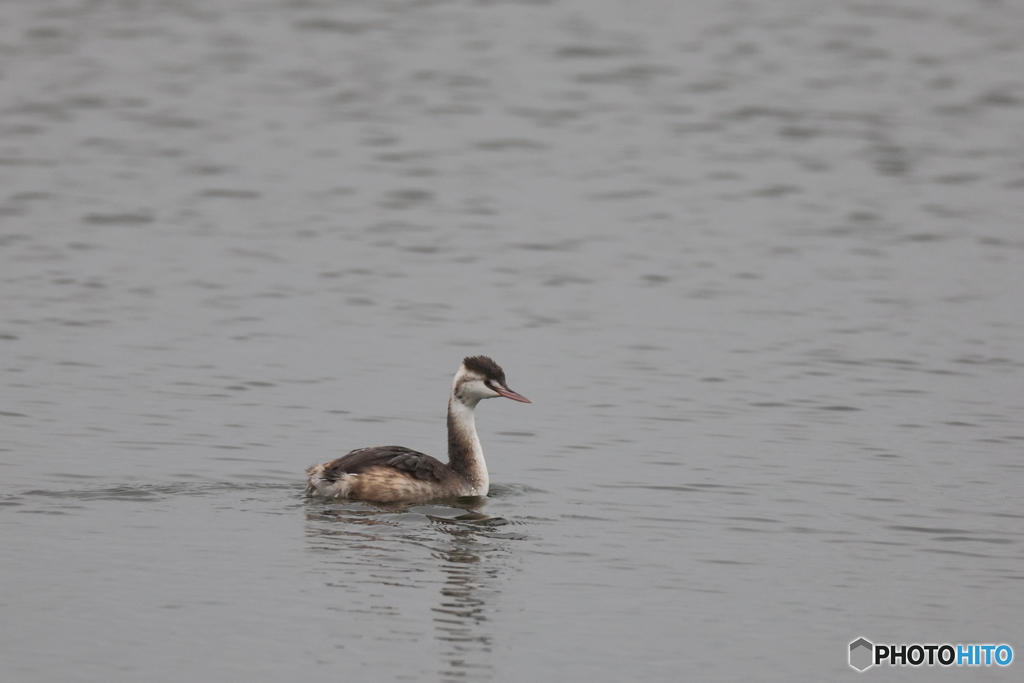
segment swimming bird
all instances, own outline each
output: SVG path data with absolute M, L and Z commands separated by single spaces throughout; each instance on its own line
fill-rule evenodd
M 464 359 L 454 378 L 447 412 L 448 463 L 444 464 L 431 456 L 401 446 L 387 446 L 356 449 L 333 461 L 308 468 L 307 492 L 312 495 L 341 498 L 352 498 L 381 503 L 414 502 L 469 496 L 486 496 L 489 489 L 489 477 L 480 442 L 475 428 L 474 409 L 482 399 L 504 397 L 527 404 L 532 401 L 508 388 L 503 370 L 490 357 L 472 356 Z

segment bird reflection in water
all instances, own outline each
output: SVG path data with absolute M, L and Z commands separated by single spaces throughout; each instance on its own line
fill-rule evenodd
M 361 595 L 363 599 L 347 599 L 339 611 L 359 614 L 360 619 L 382 619 L 386 623 L 374 622 L 375 630 L 385 629 L 390 632 L 388 647 L 381 646 L 379 655 L 395 663 L 395 637 L 409 639 L 411 648 L 427 632 L 419 630 L 426 624 L 427 610 L 432 611 L 433 635 L 438 647 L 438 675 L 442 681 L 491 681 L 494 673 L 490 655 L 493 645 L 493 629 L 488 629 L 488 619 L 501 597 L 503 580 L 509 568 L 510 544 L 524 536 L 508 532 L 508 521 L 481 512 L 487 501 L 482 498 L 463 498 L 446 505 L 383 505 L 349 501 L 310 501 L 307 516 L 307 534 L 311 550 L 325 554 L 324 559 L 333 578 L 327 585 Z M 439 594 L 427 601 L 414 599 L 406 589 L 428 587 L 438 590 Z M 372 595 L 378 599 L 382 590 L 392 606 L 367 610 L 361 607 Z M 412 666 L 421 667 L 424 662 L 414 662 Z

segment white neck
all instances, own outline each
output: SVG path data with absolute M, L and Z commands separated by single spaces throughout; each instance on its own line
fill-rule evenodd
M 448 407 L 448 434 L 449 466 L 459 474 L 467 479 L 473 488 L 473 495 L 485 496 L 489 489 L 489 477 L 480 441 L 475 426 L 474 409 L 476 401 L 473 406 L 468 406 L 453 395 L 450 399 Z

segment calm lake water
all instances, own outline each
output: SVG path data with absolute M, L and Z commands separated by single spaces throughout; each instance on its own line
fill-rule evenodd
M 847 645 L 860 635 L 876 643 L 1006 643 L 1024 658 L 1024 5 L 1014 2 L 951 0 L 874 2 L 478 1 L 102 2 L 9 0 L 0 5 L 0 671 L 3 681 L 131 682 L 226 681 L 822 681 L 850 675 Z M 303 468 L 361 446 L 399 444 L 444 457 L 446 393 L 463 355 L 492 355 L 532 405 L 487 401 L 476 414 L 494 488 L 479 506 L 394 509 L 305 498 Z M 869 670 L 888 680 L 1012 680 L 1024 663 L 1007 666 Z

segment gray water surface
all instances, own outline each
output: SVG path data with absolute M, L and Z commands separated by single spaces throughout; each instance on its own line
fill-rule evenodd
M 847 645 L 861 635 L 876 643 L 1005 643 L 1024 653 L 1024 6 L 1008 1 L 692 3 L 555 0 L 548 2 L 29 2 L 0 4 L 0 674 L 4 681 L 820 681 L 848 675 Z M 533 405 L 486 401 L 477 417 L 494 489 L 478 504 L 386 508 L 303 496 L 303 468 L 361 446 L 400 444 L 443 457 L 446 392 L 463 355 L 490 354 Z M 1022 664 L 1008 666 L 872 670 L 888 680 L 1010 680 Z

